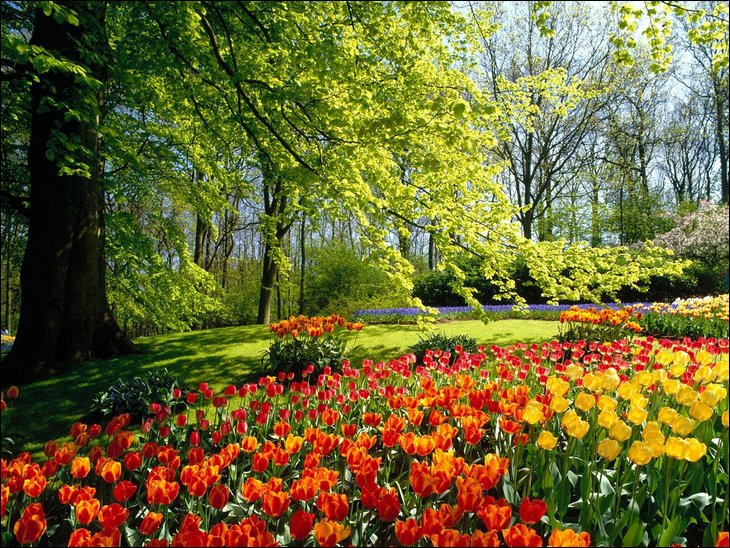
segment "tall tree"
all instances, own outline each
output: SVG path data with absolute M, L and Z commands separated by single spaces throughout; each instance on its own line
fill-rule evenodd
M 609 73 L 610 49 L 607 33 L 609 22 L 601 11 L 577 2 L 562 2 L 554 5 L 549 18 L 539 26 L 535 16 L 536 2 L 508 3 L 486 3 L 493 14 L 493 21 L 500 24 L 500 29 L 482 40 L 484 50 L 483 61 L 486 95 L 502 108 L 506 132 L 496 148 L 497 157 L 506 163 L 508 176 L 508 192 L 520 208 L 518 215 L 525 237 L 531 239 L 537 222 L 539 240 L 552 239 L 551 206 L 580 167 L 578 163 L 586 136 L 606 109 L 606 95 L 602 92 L 610 83 Z
M 92 356 L 106 357 L 133 351 L 135 347 L 121 332 L 109 308 L 106 296 L 106 267 L 104 257 L 104 218 L 103 214 L 101 137 L 98 126 L 110 60 L 110 52 L 105 27 L 106 2 L 59 2 L 56 6 L 45 5 L 36 9 L 30 46 L 34 56 L 31 62 L 35 76 L 31 89 L 31 132 L 28 160 L 30 179 L 30 207 L 28 240 L 21 271 L 22 304 L 16 340 L 3 365 L 3 382 L 27 381 L 41 368 L 57 369 L 62 362 L 87 360 Z

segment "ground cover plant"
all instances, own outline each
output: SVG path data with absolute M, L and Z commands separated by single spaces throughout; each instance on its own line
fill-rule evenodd
M 557 545 L 719 544 L 727 543 L 727 464 L 728 424 L 728 339 L 655 340 L 651 338 L 600 344 L 583 341 L 495 346 L 475 354 L 462 353 L 452 366 L 447 356 L 425 358 L 418 366 L 412 353 L 387 362 L 344 363 L 341 375 L 325 368 L 320 375 L 284 373 L 216 391 L 204 382 L 191 392 L 174 394 L 190 407 L 180 414 L 154 403 L 140 428 L 133 428 L 125 414 L 105 425 L 74 423 L 67 438 L 46 445 L 44 458 L 36 462 L 26 453 L 3 462 L 3 543 L 192 545 L 359 544 L 522 546 Z M 8 400 L 11 412 L 22 414 L 24 403 L 22 397 Z

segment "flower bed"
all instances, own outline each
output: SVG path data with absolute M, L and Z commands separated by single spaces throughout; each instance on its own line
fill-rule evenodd
M 499 305 L 486 305 L 482 307 L 490 319 L 527 319 L 558 320 L 561 313 L 575 307 L 582 310 L 597 306 L 585 303 L 573 305 L 564 304 L 560 305 L 531 304 L 520 307 L 511 304 Z M 353 317 L 359 321 L 374 324 L 415 324 L 419 317 L 426 316 L 423 311 L 415 307 L 409 308 L 369 309 L 355 311 Z M 437 307 L 439 320 L 454 320 L 477 319 L 477 314 L 472 307 L 465 306 Z M 627 305 L 612 303 L 606 303 L 603 307 L 614 310 L 620 309 Z
M 204 383 L 188 394 L 177 390 L 174 398 L 188 407 L 181 413 L 155 403 L 140 427 L 131 428 L 128 415 L 120 415 L 104 426 L 75 423 L 68 439 L 46 444 L 47 461 L 34 463 L 26 452 L 2 463 L 2 544 L 174 546 L 362 545 L 479 546 L 727 544 L 728 474 L 726 454 L 728 445 L 728 340 L 709 339 L 674 341 L 649 339 L 598 344 L 584 341 L 482 348 L 475 354 L 461 353 L 453 365 L 441 351 L 430 352 L 418 365 L 410 354 L 384 364 L 365 360 L 357 369 L 345 360 L 341 375 L 325 367 L 321 375 L 282 373 L 239 387 L 230 385 L 219 393 Z M 11 401 L 4 413 L 22 413 L 22 398 Z
M 679 337 L 684 336 L 701 337 L 728 337 L 729 331 L 729 318 L 730 308 L 728 294 L 691 299 L 679 299 L 670 304 L 660 303 L 636 305 L 634 311 L 642 316 L 637 320 L 644 330 L 658 336 Z

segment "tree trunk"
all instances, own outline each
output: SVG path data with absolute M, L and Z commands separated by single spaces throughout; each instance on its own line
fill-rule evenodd
M 71 61 L 85 64 L 102 84 L 97 91 L 77 82 L 72 73 L 51 70 L 41 75 L 31 88 L 31 136 L 28 155 L 31 205 L 27 245 L 21 268 L 21 308 L 16 340 L 3 366 L 3 384 L 26 382 L 62 369 L 65 363 L 132 352 L 137 349 L 122 333 L 109 308 L 105 292 L 104 220 L 98 119 L 66 120 L 64 110 L 46 106 L 44 99 L 49 96 L 85 113 L 84 100 L 91 100 L 100 108 L 107 76 L 104 59 L 109 47 L 104 27 L 105 2 L 59 2 L 78 13 L 80 25 L 60 24 L 37 8 L 31 42 Z M 58 160 L 64 156 L 53 136 L 54 132 L 80 141 L 89 153 L 75 160 L 87 165 L 88 173 L 58 174 L 62 166 Z M 88 42 L 96 56 L 89 59 L 77 44 Z M 51 160 L 47 155 L 48 150 L 57 152 Z
M 300 268 L 299 291 L 298 314 L 303 316 L 304 312 L 305 300 L 305 284 L 306 262 L 306 213 L 303 213 L 301 222 L 299 243 L 300 245 Z
M 258 324 L 266 324 L 270 323 L 271 310 L 271 306 L 273 298 L 273 292 L 278 270 L 278 266 L 273 259 L 273 254 L 270 245 L 266 242 L 263 264 L 263 269 L 260 293 L 257 321 Z
M 716 131 L 720 161 L 721 183 L 721 202 L 727 204 L 728 202 L 728 152 L 727 145 L 725 142 L 723 122 L 727 106 L 724 109 L 721 99 L 721 93 L 719 83 L 716 76 L 713 81 L 715 96 L 716 118 Z

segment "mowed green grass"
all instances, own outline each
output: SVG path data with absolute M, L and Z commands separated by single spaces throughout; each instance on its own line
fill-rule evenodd
M 206 381 L 217 391 L 230 384 L 240 385 L 246 382 L 254 382 L 262 375 L 267 373 L 262 361 L 262 356 L 273 339 L 266 326 L 243 326 L 141 338 L 136 341 L 142 353 L 110 360 L 71 365 L 63 374 L 21 387 L 19 400 L 13 402 L 12 414 L 3 413 L 3 438 L 9 430 L 15 433 L 16 446 L 13 453 L 23 450 L 30 451 L 35 458 L 40 457 L 45 441 L 67 437 L 70 426 L 88 414 L 92 397 L 119 379 L 128 379 L 158 368 L 165 368 L 191 387 Z M 480 344 L 505 346 L 517 342 L 538 342 L 553 339 L 558 333 L 559 322 L 528 320 L 503 320 L 484 324 L 479 321 L 456 321 L 435 325 L 432 330 L 450 335 L 463 334 L 475 337 Z M 388 360 L 406 353 L 409 347 L 427 334 L 416 326 L 368 325 L 361 332 L 348 334 L 348 341 L 356 346 L 350 356 L 353 364 L 359 365 L 362 359 Z

